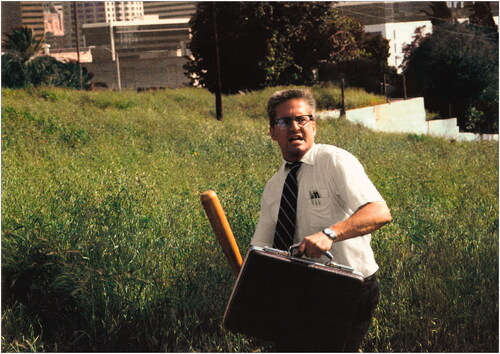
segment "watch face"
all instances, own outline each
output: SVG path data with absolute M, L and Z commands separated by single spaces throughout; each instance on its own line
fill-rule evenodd
M 335 231 L 330 228 L 325 228 L 323 231 L 324 234 L 328 237 L 335 242 L 337 237 L 336 236 Z

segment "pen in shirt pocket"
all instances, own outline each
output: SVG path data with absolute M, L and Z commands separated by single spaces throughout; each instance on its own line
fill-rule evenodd
M 314 190 L 309 192 L 310 196 L 311 202 L 313 205 L 320 205 L 320 196 L 318 192 L 319 191 Z

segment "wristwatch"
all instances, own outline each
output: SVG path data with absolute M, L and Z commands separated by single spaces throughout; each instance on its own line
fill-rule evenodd
M 337 238 L 336 234 L 334 230 L 330 228 L 326 228 L 321 231 L 334 242 L 335 242 Z

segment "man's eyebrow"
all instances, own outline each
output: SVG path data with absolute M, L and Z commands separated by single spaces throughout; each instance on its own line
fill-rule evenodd
M 300 114 L 302 115 L 291 116 L 287 116 L 279 118 L 276 118 L 276 120 L 283 119 L 291 119 L 299 117 L 310 116 L 312 116 L 312 114 Z

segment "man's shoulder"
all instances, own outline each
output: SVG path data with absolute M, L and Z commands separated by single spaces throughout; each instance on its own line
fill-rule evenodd
M 280 179 L 283 179 L 282 174 L 281 168 L 280 168 L 267 180 L 266 184 L 266 188 L 268 188 L 276 183 L 280 183 Z
M 336 146 L 328 144 L 316 144 L 317 152 L 319 154 L 334 154 L 341 153 L 346 150 Z
M 325 144 L 317 144 L 316 158 L 320 161 L 326 159 L 330 159 L 336 162 L 344 159 L 348 159 L 355 158 L 353 154 L 346 150 L 342 148 L 333 145 Z

